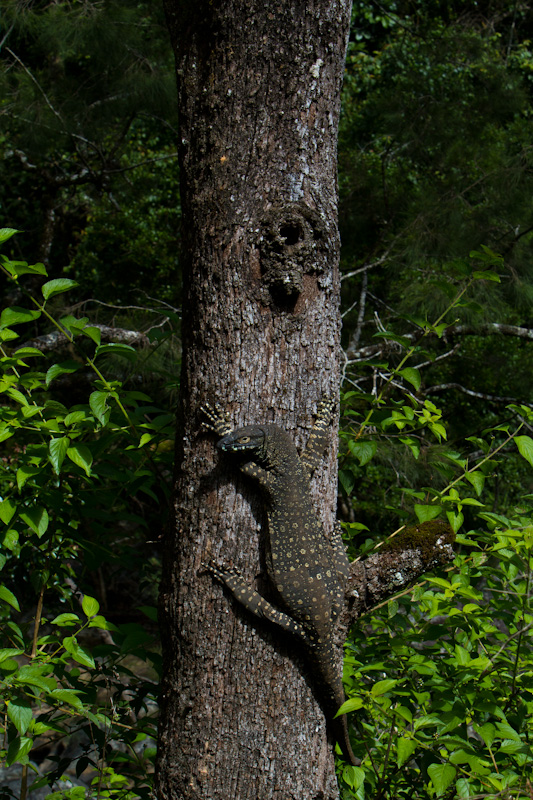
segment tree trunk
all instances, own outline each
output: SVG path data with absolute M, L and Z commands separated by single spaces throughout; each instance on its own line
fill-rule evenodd
M 184 241 L 183 365 L 176 468 L 176 528 L 166 539 L 161 602 L 165 673 L 163 688 L 157 792 L 161 799 L 195 799 L 305 800 L 338 798 L 331 743 L 327 739 L 325 722 L 297 642 L 268 625 L 255 622 L 201 567 L 206 561 L 235 566 L 266 595 L 261 547 L 264 513 L 257 490 L 234 473 L 216 454 L 212 437 L 201 432 L 199 406 L 217 400 L 229 411 L 233 425 L 274 421 L 290 431 L 301 449 L 322 395 L 338 398 L 340 338 L 336 158 L 340 93 L 350 15 L 350 0 L 285 0 L 272 3 L 238 0 L 165 1 L 177 65 L 180 123 L 180 156 Z M 326 530 L 332 531 L 336 501 L 336 425 L 332 424 L 329 448 L 312 484 L 318 514 Z

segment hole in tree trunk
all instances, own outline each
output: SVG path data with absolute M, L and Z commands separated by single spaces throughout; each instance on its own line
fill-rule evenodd
M 280 227 L 279 232 L 280 238 L 285 239 L 285 244 L 289 246 L 297 244 L 300 240 L 302 236 L 302 232 L 299 226 L 292 224 L 285 224 Z

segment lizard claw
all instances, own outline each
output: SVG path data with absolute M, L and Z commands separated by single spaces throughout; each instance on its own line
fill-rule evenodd
M 200 406 L 200 412 L 207 418 L 201 422 L 202 429 L 208 431 L 213 432 L 222 437 L 233 430 L 227 414 L 219 403 L 215 403 L 214 406 L 207 404 Z

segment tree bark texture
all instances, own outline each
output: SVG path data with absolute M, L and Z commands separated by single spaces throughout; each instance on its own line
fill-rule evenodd
M 340 337 L 336 157 L 340 93 L 350 15 L 350 0 L 284 0 L 268 3 L 250 0 L 166 1 L 167 19 L 176 54 L 180 121 L 180 159 L 184 246 L 183 367 L 176 456 L 176 528 L 166 538 L 161 602 L 165 672 L 162 700 L 157 796 L 166 800 L 270 800 L 333 800 L 338 797 L 331 743 L 327 741 L 324 717 L 308 676 L 301 645 L 269 626 L 256 623 L 201 567 L 207 561 L 237 567 L 267 597 L 261 553 L 264 513 L 257 489 L 238 476 L 215 452 L 213 437 L 201 432 L 199 405 L 218 400 L 229 412 L 233 425 L 274 421 L 292 433 L 299 448 L 303 447 L 321 396 L 338 397 Z M 326 530 L 332 530 L 336 500 L 336 425 L 332 424 L 330 446 L 312 484 L 317 510 Z

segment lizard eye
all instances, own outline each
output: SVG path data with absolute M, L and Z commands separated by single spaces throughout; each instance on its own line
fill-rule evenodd
M 239 437 L 238 441 L 241 443 L 247 443 L 250 441 L 250 437 L 248 436 L 241 436 L 243 437 Z

